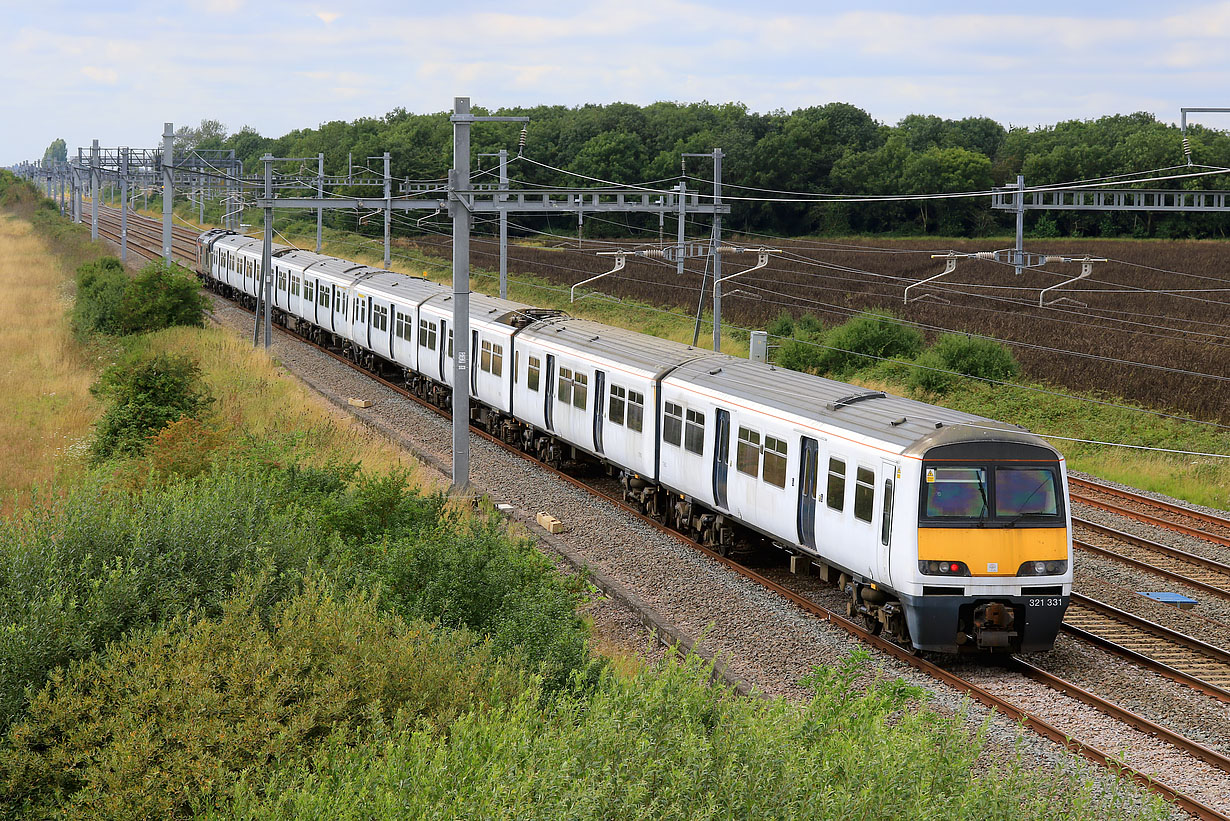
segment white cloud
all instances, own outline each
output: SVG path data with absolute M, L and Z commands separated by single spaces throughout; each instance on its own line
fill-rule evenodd
M 82 66 L 81 73 L 89 79 L 97 83 L 107 85 L 115 85 L 118 81 L 118 74 L 114 69 L 94 66 Z
M 330 24 L 342 16 L 340 13 L 332 12 L 323 12 L 317 12 L 315 16 L 326 24 Z

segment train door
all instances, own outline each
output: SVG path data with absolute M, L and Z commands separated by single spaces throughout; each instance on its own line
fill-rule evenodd
M 713 464 L 713 494 L 715 505 L 724 509 L 729 509 L 727 497 L 727 486 L 729 462 L 730 418 L 729 411 L 717 407 L 716 413 L 714 459 Z
M 882 496 L 880 510 L 878 538 L 879 542 L 878 554 L 880 558 L 878 569 L 881 578 L 887 584 L 891 584 L 890 571 L 891 567 L 892 527 L 893 523 L 895 488 L 898 466 L 894 463 L 887 461 L 882 461 Z
M 595 384 L 593 430 L 594 444 L 596 453 L 600 455 L 604 454 L 603 435 L 605 396 L 605 371 L 595 370 Z
M 472 333 L 470 352 L 471 367 L 470 370 L 470 390 L 471 396 L 477 398 L 477 372 L 479 368 L 473 366 L 474 360 L 478 358 L 481 363 L 480 352 L 479 332 L 475 329 Z
M 448 321 L 441 318 L 440 323 L 439 350 L 439 369 L 440 379 L 442 383 L 449 384 L 445 372 L 446 362 L 446 355 L 448 332 Z
M 801 437 L 801 456 L 797 512 L 797 530 L 800 543 L 807 548 L 816 549 L 815 529 L 818 482 L 818 467 L 819 445 L 817 440 L 809 437 Z
M 556 375 L 555 370 L 556 357 L 551 354 L 547 354 L 546 359 L 546 381 L 544 395 L 544 413 L 545 423 L 548 431 L 554 432 L 553 421 L 553 413 L 555 382 Z

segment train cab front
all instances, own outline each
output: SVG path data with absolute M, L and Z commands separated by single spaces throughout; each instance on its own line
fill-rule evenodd
M 1032 652 L 1052 649 L 1068 604 L 1072 581 L 1071 531 L 1063 457 L 1035 436 L 998 433 L 931 447 L 923 454 L 918 499 L 917 575 L 904 604 L 911 642 L 920 649 L 947 652 Z

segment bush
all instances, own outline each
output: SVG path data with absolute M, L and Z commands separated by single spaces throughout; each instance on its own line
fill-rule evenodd
M 213 399 L 201 381 L 198 365 L 186 356 L 162 353 L 151 356 L 131 354 L 106 370 L 90 391 L 110 404 L 96 424 L 94 440 L 91 444 L 91 456 L 97 462 L 115 455 L 137 455 L 144 452 L 150 436 L 159 432 L 167 425 L 187 417 L 196 417 L 208 408 Z
M 129 280 L 121 262 L 117 258 L 106 256 L 82 265 L 76 271 L 76 299 L 72 308 L 71 323 L 75 333 L 80 339 L 92 333 L 119 334 L 123 332 L 121 318 Z
M 958 334 L 945 334 L 918 359 L 918 364 L 926 367 L 913 369 L 910 378 L 910 387 L 935 393 L 944 393 L 952 389 L 960 380 L 956 373 L 984 380 L 1005 381 L 1015 378 L 1020 372 L 1020 367 L 1007 347 L 995 341 Z M 940 371 L 950 371 L 955 373 L 945 373 Z
M 815 373 L 823 368 L 826 360 L 827 350 L 814 344 L 793 338 L 788 338 L 781 341 L 773 357 L 774 363 L 780 367 L 798 371 Z
M 196 278 L 183 266 L 156 259 L 144 266 L 127 288 L 121 314 L 123 333 L 136 333 L 178 326 L 204 327 L 206 310 L 209 304 Z
M 77 272 L 77 295 L 72 317 L 73 330 L 80 337 L 93 333 L 124 335 L 183 325 L 202 327 L 208 302 L 191 273 L 179 265 L 161 260 L 151 261 L 133 278 L 129 278 L 119 260 L 113 257 L 104 257 L 82 265 Z
M 500 518 L 450 521 L 447 516 L 440 523 L 406 535 L 350 550 L 335 575 L 353 579 L 360 587 L 381 586 L 388 604 L 405 617 L 439 622 L 450 627 L 464 627 L 490 637 L 497 652 L 518 655 L 551 685 L 559 686 L 588 665 L 588 631 L 576 611 L 579 592 L 529 540 L 510 538 Z
M 793 318 L 789 313 L 784 312 L 767 324 L 766 331 L 770 336 L 777 337 L 787 337 L 793 335 L 795 324 Z
M 856 371 L 874 364 L 881 358 L 914 359 L 923 348 L 923 338 L 920 332 L 914 328 L 903 324 L 891 314 L 884 312 L 872 312 L 854 318 L 832 329 L 825 337 L 824 344 L 830 349 L 825 352 L 822 368 L 836 378 L 845 378 Z
M 95 475 L 67 497 L 34 509 L 23 519 L 0 521 L 0 730 L 24 709 L 26 686 L 41 687 L 49 670 L 87 656 L 130 632 L 191 612 L 218 616 L 221 604 L 235 589 L 237 576 L 258 576 L 264 585 L 259 599 L 268 606 L 298 591 L 311 561 L 330 550 L 332 537 L 313 508 L 303 505 L 278 474 L 228 470 L 195 482 L 154 488 L 134 496 L 109 489 L 106 476 Z
M 188 815 L 191 804 L 206 796 L 226 794 L 241 772 L 259 773 L 307 758 L 324 739 L 356 743 L 371 725 L 400 721 L 439 732 L 461 714 L 485 705 L 513 700 L 527 685 L 515 668 L 492 659 L 491 650 L 468 633 L 435 630 L 380 611 L 370 596 L 350 595 L 336 600 L 316 584 L 278 608 L 271 630 L 265 630 L 260 612 L 245 594 L 229 600 L 219 621 L 182 622 L 114 644 L 104 654 L 56 672 L 32 701 L 28 717 L 10 728 L 0 753 L 0 789 L 10 807 L 24 805 L 34 813 L 106 818 L 165 818 Z
M 365 819 L 426 818 L 611 819 L 941 819 L 1167 818 L 1160 799 L 1139 806 L 1131 784 L 1094 795 L 1074 777 L 983 748 L 983 737 L 971 738 L 963 719 L 945 720 L 918 702 L 918 691 L 897 681 L 873 680 L 865 690 L 866 652 L 836 670 L 818 670 L 808 681 L 815 695 L 803 706 L 781 699 L 738 698 L 708 682 L 708 669 L 693 658 L 640 673 L 628 679 L 605 675 L 594 693 L 543 704 L 527 696 L 508 706 L 464 715 L 444 733 L 426 727 L 350 745 L 341 734 L 322 747 L 310 763 L 297 763 L 271 775 L 258 771 L 246 776 L 231 799 L 221 796 L 197 808 L 202 816 L 215 819 L 312 818 Z

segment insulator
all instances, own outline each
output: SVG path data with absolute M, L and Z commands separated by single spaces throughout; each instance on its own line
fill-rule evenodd
M 1182 144 L 1183 152 L 1186 157 L 1190 158 L 1192 154 L 1190 140 L 1186 135 L 1182 139 Z
M 644 255 L 648 258 L 665 258 L 665 251 L 658 249 L 650 249 L 645 251 Z
M 996 252 L 978 252 L 974 255 L 976 259 L 984 260 L 992 260 L 996 259 Z
M 523 127 L 520 132 L 518 144 L 518 156 L 522 156 L 527 141 L 528 131 L 528 127 Z

